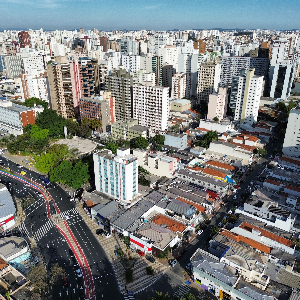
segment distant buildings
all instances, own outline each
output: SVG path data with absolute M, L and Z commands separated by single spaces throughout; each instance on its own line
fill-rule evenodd
M 189 99 L 191 95 L 191 87 L 192 89 L 191 82 L 191 74 L 189 73 L 181 73 L 179 74 L 174 74 L 174 76 L 172 78 L 172 85 L 171 98 L 174 99 L 180 99 L 185 98 L 185 97 Z
M 136 138 L 140 136 L 146 138 L 146 140 L 149 136 L 149 128 L 144 126 L 138 125 L 138 120 L 136 119 L 130 119 L 126 121 L 118 121 L 114 122 L 111 126 L 111 134 L 113 139 L 116 140 L 130 140 Z
M 108 195 L 123 202 L 128 203 L 136 197 L 138 193 L 138 166 L 137 157 L 130 154 L 130 149 L 118 149 L 116 155 L 113 155 L 110 150 L 103 150 L 93 155 L 94 164 L 95 182 L 96 190 L 103 193 Z

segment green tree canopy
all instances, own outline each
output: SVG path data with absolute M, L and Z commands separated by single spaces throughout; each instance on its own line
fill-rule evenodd
M 30 136 L 34 138 L 34 139 L 38 141 L 39 140 L 44 139 L 48 137 L 49 131 L 48 129 L 41 129 L 38 125 L 34 124 L 31 127 L 30 132 Z
M 216 131 L 210 131 L 208 132 L 202 136 L 200 144 L 201 146 L 207 148 L 205 149 L 209 148 L 209 146 L 211 142 L 211 141 L 218 140 L 218 135 Z
M 52 169 L 49 173 L 49 175 L 50 181 L 63 183 L 75 189 L 77 189 L 81 187 L 83 183 L 88 181 L 89 177 L 88 169 L 88 165 L 87 164 L 83 164 L 81 160 L 76 161 L 73 165 L 71 161 L 64 160 L 57 166 Z
M 73 135 L 78 135 L 79 125 L 79 123 L 75 121 L 68 119 L 66 123 L 68 134 Z
M 32 98 L 25 99 L 24 105 L 28 107 L 34 107 L 34 104 L 38 105 L 42 105 L 44 109 L 47 109 L 48 107 L 48 102 L 47 102 L 35 97 L 30 97 Z
M 217 122 L 219 122 L 219 118 L 218 117 L 214 117 L 213 120 Z
M 61 144 L 54 144 L 48 149 L 47 153 L 44 153 L 40 155 L 36 155 L 34 158 L 35 158 L 36 164 L 35 166 L 40 172 L 45 173 L 49 173 L 50 170 L 54 167 L 58 165 L 63 160 L 72 158 L 72 153 L 69 149 L 67 145 Z
M 94 119 L 82 118 L 81 120 L 81 124 L 84 125 L 86 125 L 92 129 L 102 128 L 102 124 L 100 120 L 96 119 Z
M 165 136 L 160 134 L 155 135 L 152 139 L 152 143 L 154 143 L 158 144 L 163 145 L 165 140 Z
M 30 270 L 28 274 L 27 279 L 31 281 L 33 285 L 34 289 L 34 291 L 40 293 L 41 295 L 45 295 L 49 288 L 47 271 L 44 265 L 41 264 L 41 265 L 35 267 Z
M 135 148 L 144 149 L 148 148 L 149 144 L 147 140 L 143 137 L 140 136 L 138 137 L 134 139 L 133 139 L 132 143 L 132 147 Z
M 117 150 L 119 147 L 119 145 L 115 142 L 111 142 L 107 144 L 106 147 L 108 149 L 112 151 L 112 153 L 116 154 Z
M 58 137 L 63 136 L 64 132 L 64 127 L 67 123 L 66 119 L 59 115 L 57 113 L 55 110 L 45 109 L 43 112 L 39 113 L 36 119 L 36 124 L 42 129 L 48 129 L 49 131 L 49 136 L 52 137 Z

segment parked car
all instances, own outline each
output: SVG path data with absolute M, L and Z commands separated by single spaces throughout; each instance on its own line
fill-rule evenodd
M 237 195 L 234 195 L 233 198 L 235 201 L 237 199 Z
M 145 253 L 142 251 L 138 249 L 136 252 L 138 253 L 136 254 L 139 254 L 141 256 L 145 256 Z
M 219 222 L 218 227 L 220 227 L 220 229 L 223 225 L 223 223 L 221 222 Z
M 106 231 L 105 230 L 104 235 L 106 238 L 107 238 L 111 236 L 111 233 Z
M 83 276 L 81 269 L 77 269 L 76 272 L 77 277 L 79 277 L 79 278 Z
M 147 255 L 146 258 L 147 260 L 153 263 L 155 262 L 155 258 L 149 255 Z
M 64 277 L 63 280 L 63 285 L 66 286 L 68 285 L 68 281 L 67 277 Z
M 170 266 L 173 267 L 179 262 L 175 259 L 172 259 L 168 261 Z
M 23 167 L 19 164 L 15 165 L 19 168 L 21 168 Z
M 176 258 L 177 262 L 178 261 L 183 257 L 183 254 L 181 252 Z
M 201 235 L 203 232 L 203 230 L 199 230 L 197 233 L 197 235 Z
M 181 254 L 184 254 L 188 251 L 187 248 L 184 248 L 181 252 Z
M 20 173 L 22 176 L 26 175 L 26 172 L 25 171 L 21 171 Z
M 102 229 L 97 229 L 96 232 L 97 235 L 103 235 L 104 234 L 104 230 Z

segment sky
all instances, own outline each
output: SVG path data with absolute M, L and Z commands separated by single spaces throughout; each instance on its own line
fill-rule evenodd
M 138 30 L 142 29 L 165 30 L 179 29 L 183 30 L 220 28 L 227 29 L 271 29 L 284 30 L 300 28 L 299 22 L 300 0 L 194 0 L 162 0 L 158 1 L 150 0 L 0 0 L 0 29 L 38 29 L 42 28 L 46 30 L 71 30 L 77 28 L 105 30 Z

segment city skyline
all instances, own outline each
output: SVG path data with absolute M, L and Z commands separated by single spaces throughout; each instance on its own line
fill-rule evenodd
M 89 29 L 96 28 L 100 30 L 137 30 L 144 29 L 148 30 L 199 29 L 221 28 L 226 29 L 256 29 L 287 30 L 298 29 L 297 12 L 300 8 L 300 4 L 297 0 L 285 1 L 267 1 L 261 2 L 257 0 L 241 5 L 240 1 L 234 0 L 227 2 L 220 0 L 210 3 L 202 1 L 191 1 L 186 4 L 177 0 L 173 1 L 168 0 L 160 1 L 125 1 L 116 0 L 112 3 L 93 0 L 41 0 L 37 2 L 30 0 L 0 0 L 0 4 L 2 12 L 2 19 L 0 23 L 0 29 L 36 29 L 43 28 L 47 30 L 63 29 L 72 30 L 79 27 Z

